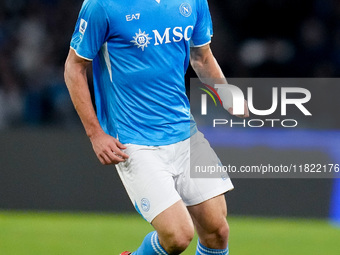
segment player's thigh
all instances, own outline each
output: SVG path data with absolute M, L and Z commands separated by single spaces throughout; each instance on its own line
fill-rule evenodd
M 228 228 L 227 219 L 226 221 L 227 211 L 227 205 L 224 194 L 222 194 L 217 196 L 199 204 L 192 206 L 187 207 L 190 214 L 192 218 L 196 228 L 199 236 L 216 232 L 222 227 L 224 228 Z

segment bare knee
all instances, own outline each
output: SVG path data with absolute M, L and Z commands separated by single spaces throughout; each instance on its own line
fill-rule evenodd
M 223 244 L 227 244 L 229 236 L 229 233 L 230 231 L 228 222 L 226 222 L 226 223 L 217 228 L 215 233 L 215 237 L 218 242 L 219 243 L 223 245 Z
M 157 231 L 159 239 L 161 246 L 165 249 L 168 254 L 179 254 L 185 250 L 190 243 L 194 235 L 194 227 L 193 222 L 183 202 L 179 201 L 164 211 L 155 218 L 152 223 Z
M 160 242 L 162 246 L 167 252 L 169 254 L 173 255 L 182 253 L 189 245 L 194 235 L 194 230 L 193 226 L 188 226 L 180 230 L 175 231 L 171 231 L 161 238 L 160 237 Z
M 219 249 L 223 249 L 227 247 L 229 235 L 230 230 L 227 221 L 226 221 L 221 224 L 213 227 L 206 231 L 204 235 L 200 236 L 200 239 L 201 243 L 208 247 L 213 248 Z

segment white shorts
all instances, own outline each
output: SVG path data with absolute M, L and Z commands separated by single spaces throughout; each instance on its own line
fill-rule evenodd
M 191 164 L 207 165 L 208 166 L 220 164 L 219 159 L 202 133 L 198 132 L 190 138 L 174 144 L 163 146 L 148 146 L 129 144 L 124 145 L 128 148 L 124 151 L 129 155 L 129 159 L 125 162 L 116 165 L 117 170 L 129 196 L 136 209 L 148 222 L 152 222 L 155 217 L 162 212 L 178 201 L 182 199 L 186 206 L 190 206 L 199 204 L 209 199 L 233 189 L 232 183 L 229 177 L 217 178 L 190 178 L 190 156 L 191 158 Z

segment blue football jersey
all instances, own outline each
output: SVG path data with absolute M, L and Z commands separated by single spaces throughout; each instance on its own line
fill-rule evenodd
M 185 90 L 184 76 L 189 63 L 190 47 L 198 47 L 210 43 L 212 32 L 212 25 L 207 0 L 85 0 L 82 6 L 71 42 L 71 46 L 78 56 L 92 61 L 95 98 L 98 119 L 105 132 L 119 139 L 123 143 L 128 143 L 157 146 L 171 144 L 186 139 L 190 136 L 190 126 L 196 128 L 194 122 L 191 117 L 189 103 Z

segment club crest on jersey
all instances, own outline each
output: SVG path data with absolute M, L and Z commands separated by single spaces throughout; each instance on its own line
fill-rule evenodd
M 143 33 L 139 28 L 139 33 L 135 33 L 136 36 L 133 36 L 133 38 L 135 40 L 130 41 L 139 48 L 141 48 L 144 52 L 144 47 L 147 47 L 148 44 L 150 44 L 151 37 L 149 37 L 149 34 L 146 34 L 145 31 Z
M 81 19 L 79 28 L 79 32 L 84 35 L 85 32 L 87 27 L 87 21 L 86 21 L 83 19 Z
M 184 17 L 188 17 L 190 16 L 192 12 L 192 8 L 191 8 L 190 4 L 186 3 L 182 3 L 179 8 L 180 12 Z

